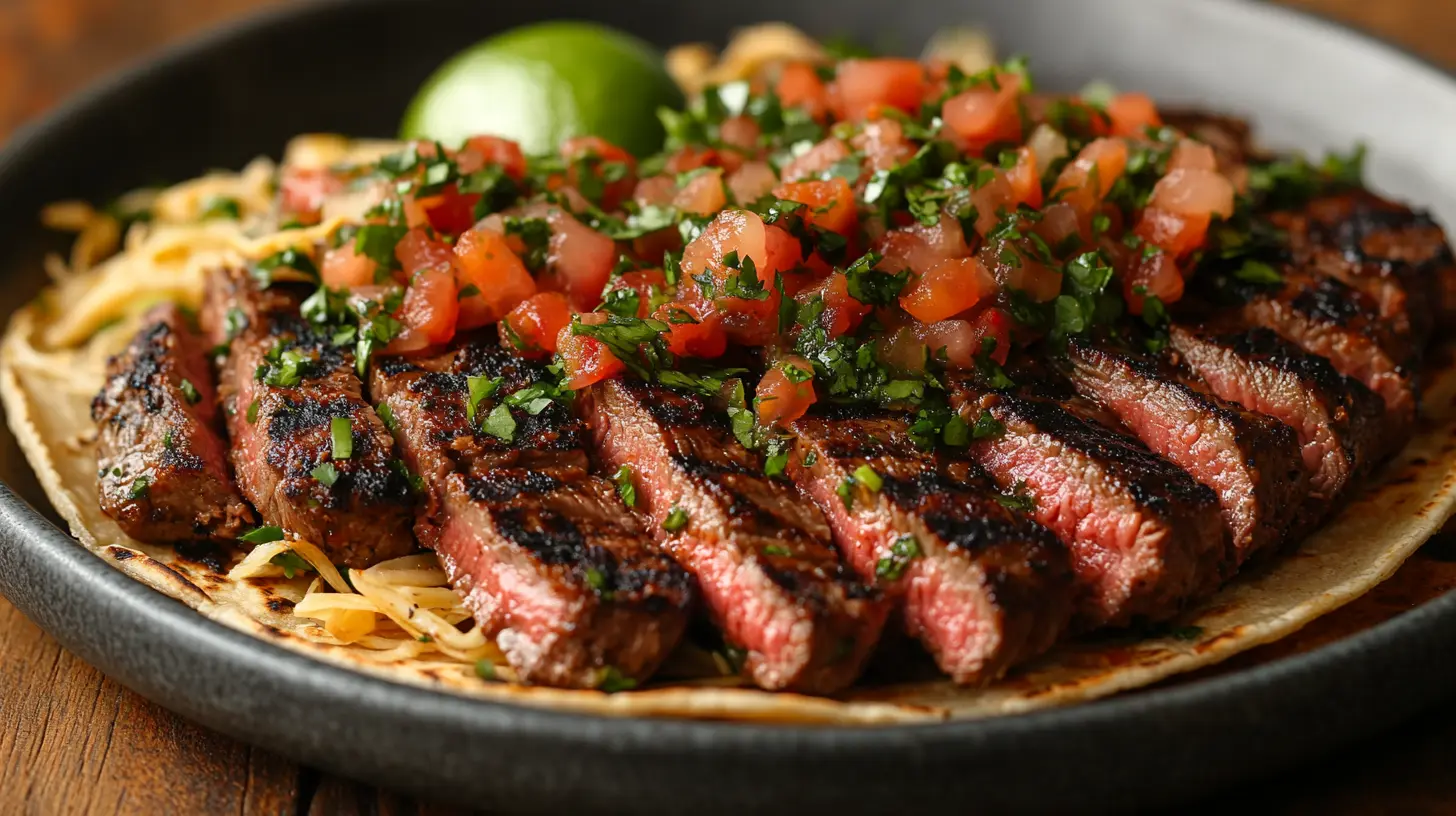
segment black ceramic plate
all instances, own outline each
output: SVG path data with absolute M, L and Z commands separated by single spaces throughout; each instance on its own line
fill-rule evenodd
M 346 775 L 505 811 L 846 811 L 1099 809 L 1174 800 L 1277 768 L 1411 714 L 1456 682 L 1456 596 L 1449 596 L 1334 646 L 1239 674 L 1062 710 L 980 722 L 889 728 L 814 728 L 595 718 L 491 704 L 391 684 L 317 663 L 218 626 L 122 575 L 82 549 L 33 508 L 47 505 L 9 435 L 0 449 L 0 473 L 15 493 L 0 488 L 0 591 L 69 648 L 144 695 L 200 722 Z M 211 166 L 237 166 L 307 129 L 388 136 L 413 88 L 445 57 L 476 39 L 534 18 L 597 18 L 662 43 L 722 39 L 734 25 L 786 18 L 819 35 L 839 34 L 916 49 L 937 26 L 981 20 L 991 27 L 1004 51 L 1028 53 L 1043 85 L 1078 88 L 1091 76 L 1178 100 L 1250 115 L 1270 143 L 1316 147 L 1371 143 L 1374 184 L 1456 221 L 1456 82 L 1422 63 L 1338 27 L 1261 4 L 1224 0 L 984 2 L 844 1 L 789 6 L 780 0 L 735 0 L 729 3 L 634 3 L 360 0 L 296 5 L 184 46 L 83 95 L 15 138 L 0 158 L 0 257 L 6 304 L 21 304 L 39 290 L 46 239 L 34 225 L 44 202 L 75 197 L 102 199 L 136 185 L 188 177 Z

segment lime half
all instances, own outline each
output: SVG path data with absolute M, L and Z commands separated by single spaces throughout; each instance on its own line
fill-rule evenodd
M 640 156 L 661 149 L 663 132 L 655 111 L 661 106 L 681 108 L 683 96 L 664 68 L 660 52 L 637 38 L 600 25 L 581 22 L 552 22 L 519 28 L 484 41 L 453 57 L 431 76 L 408 107 L 401 126 L 402 139 L 433 139 L 451 146 L 474 134 L 489 134 L 517 140 L 527 153 L 553 153 L 563 139 L 579 135 L 597 135 Z

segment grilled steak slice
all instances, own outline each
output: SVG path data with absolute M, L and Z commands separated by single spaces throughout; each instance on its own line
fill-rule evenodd
M 1002 504 L 1003 498 L 983 470 L 960 452 L 925 453 L 913 444 L 904 417 L 840 410 L 833 414 L 808 416 L 795 422 L 797 442 L 788 467 L 791 477 L 825 512 L 845 559 L 865 580 L 878 583 L 902 602 L 906 629 L 923 643 L 942 669 L 958 683 L 990 682 L 1013 666 L 1050 648 L 1069 621 L 1074 587 L 1065 548 L 1047 529 Z M 869 467 L 881 481 L 875 490 L 854 482 L 857 469 Z
M 99 506 L 132 537 L 147 542 L 170 542 L 202 538 L 233 540 L 252 523 L 253 513 L 236 491 L 228 472 L 224 444 L 217 432 L 215 393 L 201 343 L 175 305 L 167 304 L 149 312 L 140 331 L 127 348 L 109 361 L 107 383 L 91 404 L 92 419 L 98 424 L 97 449 Z
M 296 315 L 297 298 L 286 298 L 279 285 L 261 293 L 242 272 L 221 270 L 210 276 L 210 305 L 204 314 L 211 321 L 237 307 L 250 317 L 231 342 L 219 379 L 221 401 L 232 441 L 231 458 L 241 491 L 268 524 L 277 526 L 321 547 L 335 563 L 357 568 L 410 553 L 416 545 L 409 531 L 413 503 L 407 479 L 393 463 L 393 439 L 363 397 L 352 351 L 341 348 Z M 210 335 L 224 337 L 228 332 L 214 324 L 208 326 Z
M 572 687 L 595 687 L 625 678 L 638 682 L 651 674 L 678 642 L 686 626 L 692 594 L 691 577 L 646 536 L 607 480 L 590 474 L 584 426 L 563 403 L 550 402 L 533 415 L 527 409 L 504 407 L 515 424 L 508 442 L 484 430 L 485 421 L 507 398 L 542 381 L 545 366 L 522 359 L 497 346 L 474 342 L 450 354 L 417 365 L 397 358 L 378 361 L 371 375 L 371 393 L 378 406 L 388 406 L 404 461 L 422 476 L 428 500 L 421 508 L 416 528 L 420 538 L 435 549 L 478 624 L 495 638 L 520 678 L 531 683 Z M 471 380 L 495 383 L 493 394 L 471 409 Z
M 1437 318 L 1448 319 L 1456 315 L 1456 262 L 1442 228 L 1427 214 L 1384 199 L 1368 191 L 1358 190 L 1319 196 L 1300 211 L 1272 214 L 1271 221 L 1287 233 L 1294 263 L 1339 280 L 1368 294 L 1378 306 L 1380 315 L 1400 331 L 1410 334 L 1418 345 L 1426 341 Z
M 1033 506 L 1031 516 L 1049 528 L 1067 544 L 1081 593 L 1076 615 L 1080 626 L 1122 625 L 1138 620 L 1160 620 L 1175 614 L 1186 601 L 1215 589 L 1228 556 L 1216 495 L 1177 466 L 1151 452 L 1108 413 L 1045 377 L 1024 380 L 1037 386 L 990 392 L 964 380 L 952 384 L 952 403 L 972 428 L 986 412 L 1005 432 L 972 441 L 968 450 L 1004 490 L 1022 494 Z
M 1376 454 L 1382 416 L 1381 399 L 1358 381 L 1340 374 L 1326 359 L 1305 352 L 1267 329 L 1257 328 L 1225 332 L 1174 325 L 1170 332 L 1171 343 L 1183 363 L 1196 372 L 1217 396 L 1272 417 L 1293 428 L 1301 447 L 1304 466 L 1310 475 L 1310 492 L 1300 527 L 1317 522 L 1327 511 L 1330 503 L 1353 480 L 1368 470 Z
M 1308 484 L 1295 431 L 1275 419 L 1219 398 L 1198 377 L 1166 360 L 1125 350 L 1110 343 L 1073 339 L 1068 346 L 1069 376 L 1079 391 L 1116 414 L 1150 449 L 1173 462 L 1217 494 L 1235 551 L 1230 567 L 1236 567 L 1254 552 L 1278 543 L 1291 523 Z
M 1408 336 L 1401 336 L 1379 313 L 1379 309 L 1369 296 L 1335 279 L 1290 266 L 1283 269 L 1283 283 L 1273 291 L 1257 291 L 1258 287 L 1248 287 L 1243 294 L 1248 298 L 1237 311 L 1244 322 L 1268 328 L 1312 354 L 1325 358 L 1342 374 L 1361 381 L 1384 399 L 1387 413 L 1382 454 L 1403 444 L 1416 412 L 1417 348 Z
M 697 578 L 709 612 L 728 642 L 747 652 L 746 667 L 753 680 L 764 688 L 826 694 L 846 687 L 857 677 L 883 626 L 889 606 L 879 591 L 859 580 L 835 551 L 824 516 L 788 483 L 765 476 L 762 457 L 737 442 L 723 414 L 704 398 L 633 380 L 604 382 L 590 394 L 588 407 L 601 454 L 611 467 L 630 466 L 635 474 L 637 497 L 666 549 Z

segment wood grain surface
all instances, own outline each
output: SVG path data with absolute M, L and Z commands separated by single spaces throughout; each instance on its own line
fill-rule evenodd
M 384 814 L 444 816 L 458 811 L 329 776 L 193 725 L 130 692 L 78 660 L 0 598 L 0 814 L 304 814 L 311 816 Z M 0 138 L 87 82 L 176 39 L 245 12 L 288 0 L 0 0 Z M 1456 706 L 1453 702 L 1391 732 L 1306 766 L 1176 810 L 1181 813 L 1267 812 L 1285 814 L 1456 814 Z M 1387 586 L 1312 626 L 1291 642 L 1271 645 L 1263 658 L 1312 647 L 1406 610 L 1456 586 L 1456 533 L 1447 532 L 1413 560 Z M 1344 19 L 1456 70 L 1456 0 L 1285 0 L 1290 5 Z

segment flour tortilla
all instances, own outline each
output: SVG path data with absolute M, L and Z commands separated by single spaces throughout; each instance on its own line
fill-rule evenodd
M 186 557 L 171 547 L 152 546 L 129 538 L 98 509 L 90 399 L 101 385 L 105 355 L 123 345 L 137 322 L 127 318 L 76 347 L 52 347 L 43 340 L 59 318 L 41 303 L 16 312 L 0 345 L 0 392 L 10 426 L 54 506 L 81 545 L 129 575 L 211 619 L 289 649 L 391 680 L 491 700 L 617 716 L 660 716 L 809 723 L 874 724 L 1007 715 L 1112 695 L 1206 666 L 1287 635 L 1366 592 L 1391 575 L 1456 510 L 1456 363 L 1446 349 L 1437 349 L 1415 437 L 1397 457 L 1380 470 L 1334 519 L 1294 550 L 1246 573 L 1156 635 L 1112 634 L 1064 644 L 986 689 L 961 688 L 924 670 L 915 656 L 903 660 L 914 679 L 893 677 L 901 667 L 876 667 L 870 678 L 832 700 L 742 687 L 736 678 L 657 679 L 640 689 L 615 693 L 530 687 L 482 679 L 473 664 L 395 642 L 342 644 L 320 635 L 318 622 L 291 614 L 315 576 L 285 577 L 275 568 L 249 578 L 228 578 L 244 553 L 220 551 L 211 558 Z M 701 668 L 707 656 L 686 646 L 668 665 Z M 181 291 L 184 302 L 201 293 Z M 173 286 L 165 279 L 147 285 Z

